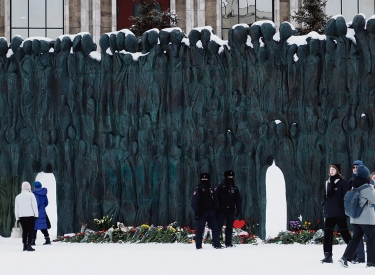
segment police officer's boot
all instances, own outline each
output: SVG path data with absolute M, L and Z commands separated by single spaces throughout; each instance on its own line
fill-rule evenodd
M 325 257 L 325 258 L 321 260 L 321 263 L 333 263 L 332 257 L 332 253 L 326 252 L 324 253 Z
M 45 239 L 45 243 L 42 245 L 51 245 L 50 238 L 51 237 L 46 237 Z
M 36 250 L 32 248 L 31 244 L 28 244 L 26 248 L 27 251 L 34 251 Z

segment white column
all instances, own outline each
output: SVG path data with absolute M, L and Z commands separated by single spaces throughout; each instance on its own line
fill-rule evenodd
M 90 9 L 89 0 L 81 0 L 81 32 L 89 32 L 89 21 L 90 17 L 89 13 Z
M 69 34 L 69 0 L 65 0 L 64 3 L 64 26 L 63 33 L 65 34 Z
M 217 28 L 216 30 L 216 34 L 220 39 L 222 36 L 222 16 L 221 1 L 223 0 L 217 0 L 216 3 L 216 24 Z
M 93 31 L 93 35 L 92 33 L 94 44 L 95 42 L 98 46 L 99 44 L 100 35 L 101 17 L 101 9 L 100 0 L 92 0 L 92 19 Z
M 280 15 L 280 0 L 275 0 L 274 3 L 274 12 L 275 18 L 274 16 L 274 21 L 276 28 L 277 32 L 278 31 L 281 24 Z
M 117 31 L 117 2 L 116 0 L 112 0 L 112 31 Z
M 295 13 L 293 12 L 298 12 L 299 5 L 298 4 L 299 1 L 297 0 L 290 0 L 290 15 L 293 15 L 294 17 Z M 291 19 L 290 18 L 290 23 L 296 27 L 298 27 L 299 26 L 296 21 L 295 21 Z
M 188 35 L 190 32 L 194 27 L 194 0 L 186 0 L 186 34 Z
M 9 43 L 11 42 L 10 31 L 10 2 L 9 0 L 5 0 L 3 1 L 4 7 L 4 35 L 8 42 Z
M 170 0 L 170 11 L 176 11 L 176 0 Z
M 197 27 L 201 27 L 205 26 L 205 0 L 197 0 Z

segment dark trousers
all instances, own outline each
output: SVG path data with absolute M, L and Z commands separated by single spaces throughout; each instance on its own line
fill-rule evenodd
M 49 234 L 47 229 L 41 229 L 40 231 L 42 232 L 45 238 L 49 237 Z M 37 237 L 37 230 L 34 230 L 33 240 L 34 239 L 38 238 Z
M 21 224 L 23 232 L 22 233 L 22 242 L 25 244 L 31 244 L 33 238 L 34 232 L 35 219 L 33 215 L 32 217 L 20 217 L 19 220 Z
M 202 242 L 204 230 L 207 221 L 209 227 L 211 228 L 212 232 L 213 245 L 216 247 L 216 246 L 220 246 L 220 242 L 219 237 L 220 232 L 219 227 L 218 228 L 214 209 L 204 212 L 201 216 L 198 221 L 195 237 L 196 248 L 201 248 L 202 246 Z
M 367 263 L 371 263 L 375 264 L 375 225 L 352 224 L 352 227 L 353 235 L 352 239 L 348 244 L 343 256 L 348 259 L 352 259 L 354 256 L 359 245 L 363 238 L 364 234 L 366 234 L 367 240 Z
M 365 258 L 365 254 L 364 243 L 363 238 L 360 242 L 356 252 L 356 258 L 359 260 L 363 260 L 364 262 Z M 367 244 L 367 238 L 365 234 L 364 237 Z
M 347 224 L 347 218 L 327 218 L 325 219 L 324 230 L 324 242 L 323 246 L 324 252 L 329 252 L 331 255 L 332 253 L 333 237 L 333 233 L 336 223 L 339 229 L 339 232 L 347 245 L 351 239 L 351 237 Z
M 233 223 L 234 221 L 234 209 L 227 209 L 229 210 L 219 211 L 217 215 L 217 220 L 220 230 L 221 230 L 225 222 L 226 225 L 225 232 L 225 246 L 232 245 Z

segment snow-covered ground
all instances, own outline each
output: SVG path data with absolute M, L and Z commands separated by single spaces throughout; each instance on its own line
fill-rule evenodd
M 339 265 L 338 260 L 344 252 L 346 245 L 335 245 L 333 249 L 334 264 L 321 264 L 320 261 L 323 257 L 323 245 L 302 245 L 298 244 L 290 245 L 265 244 L 251 245 L 238 245 L 234 248 L 217 250 L 205 243 L 202 250 L 196 250 L 194 244 L 88 244 L 54 243 L 49 246 L 43 246 L 43 235 L 39 233 L 34 252 L 23 252 L 21 239 L 0 237 L 0 274 L 18 275 L 25 274 L 31 275 L 50 274 L 56 275 L 77 274 L 141 274 L 213 274 L 217 275 L 240 274 L 309 274 L 330 275 L 338 273 L 343 274 L 353 274 L 359 272 L 363 274 L 374 274 L 375 268 L 366 268 L 366 264 L 350 265 L 347 270 Z M 286 218 L 285 183 L 281 171 L 274 165 L 269 168 L 266 179 L 267 191 L 267 236 L 276 236 L 279 231 L 286 229 Z M 56 183 L 52 174 L 46 174 L 40 173 L 37 178 L 49 191 L 49 199 L 50 203 L 47 209 L 52 225 L 50 232 L 51 237 L 55 239 L 57 218 L 56 211 Z
M 209 245 L 203 245 L 203 250 L 196 250 L 194 244 L 84 244 L 54 243 L 49 246 L 43 246 L 41 239 L 35 247 L 36 252 L 22 252 L 22 245 L 20 239 L 4 238 L 0 237 L 0 265 L 1 274 L 14 275 L 22 274 L 35 275 L 45 274 L 62 275 L 71 274 L 75 275 L 84 274 L 96 275 L 109 274 L 177 274 L 181 275 L 204 274 L 226 275 L 231 274 L 301 274 L 305 275 L 312 274 L 316 275 L 349 274 L 374 274 L 375 268 L 366 268 L 366 264 L 350 265 L 346 270 L 337 262 L 347 245 L 335 245 L 333 249 L 334 259 L 334 264 L 321 264 L 319 260 L 323 258 L 322 245 L 284 245 L 270 244 L 248 245 L 238 245 L 234 248 L 216 250 Z

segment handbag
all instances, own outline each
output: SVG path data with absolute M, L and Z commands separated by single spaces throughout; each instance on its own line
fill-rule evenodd
M 46 214 L 47 230 L 48 229 L 52 228 L 51 227 L 51 225 L 48 215 Z
M 14 238 L 22 238 L 22 228 L 18 226 L 18 224 L 16 220 L 14 227 L 12 228 L 11 237 Z

